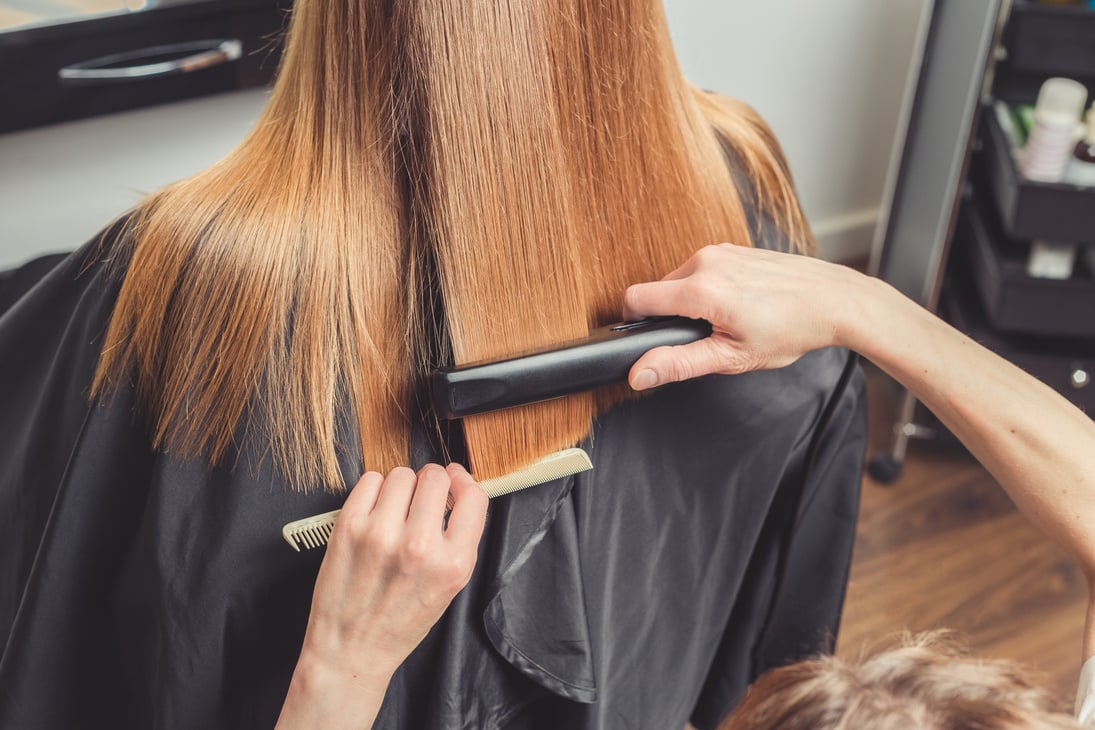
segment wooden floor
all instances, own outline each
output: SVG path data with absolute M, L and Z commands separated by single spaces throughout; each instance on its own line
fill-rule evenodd
M 866 645 L 907 628 L 914 631 L 944 627 L 959 631 L 978 654 L 1016 659 L 1041 672 L 1046 684 L 1071 701 L 1080 664 L 1080 639 L 1087 597 L 1083 577 L 1076 565 L 1022 517 L 996 482 L 965 451 L 938 443 L 914 442 L 899 481 L 884 488 L 865 476 L 855 555 L 838 648 L 839 655 L 854 656 Z M 890 444 L 896 395 L 888 379 L 874 371 L 870 373 L 871 451 Z

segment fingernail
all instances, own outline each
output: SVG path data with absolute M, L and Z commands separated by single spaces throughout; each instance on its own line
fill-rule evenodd
M 656 386 L 658 382 L 656 373 L 652 370 L 648 369 L 642 369 L 634 377 L 631 382 L 633 389 L 638 390 L 645 390 Z

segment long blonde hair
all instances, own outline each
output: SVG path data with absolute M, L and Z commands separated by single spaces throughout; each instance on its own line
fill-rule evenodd
M 621 296 L 628 284 L 662 277 L 704 244 L 726 240 L 750 246 L 752 233 L 719 140 L 729 144 L 751 189 L 748 194 L 796 244 L 812 245 L 784 161 L 768 129 L 748 107 L 695 90 L 680 75 L 658 0 L 560 0 L 533 3 L 492 0 L 300 0 L 295 7 L 278 79 L 266 109 L 251 134 L 221 162 L 148 198 L 128 220 L 128 266 L 94 381 L 93 396 L 105 396 L 132 377 L 148 410 L 156 446 L 218 462 L 237 449 L 241 439 L 260 439 L 284 479 L 296 488 L 343 488 L 338 457 L 359 452 L 366 467 L 383 471 L 407 461 L 416 386 L 428 369 L 450 356 L 459 364 L 572 339 L 619 318 Z M 479 478 L 499 475 L 583 438 L 596 414 L 624 395 L 581 395 L 464 420 L 471 465 Z

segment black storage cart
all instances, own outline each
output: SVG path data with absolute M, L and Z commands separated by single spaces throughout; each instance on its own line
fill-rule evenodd
M 991 106 L 996 102 L 1033 103 L 1041 84 L 1051 76 L 1066 76 L 1083 82 L 1095 98 L 1095 11 L 1082 6 L 1043 5 L 1023 0 L 936 0 L 921 35 L 916 73 L 912 76 L 880 222 L 872 251 L 870 271 L 1057 390 L 1091 415 L 1095 410 L 1095 272 L 1085 256 L 1079 256 L 1073 277 L 1064 281 L 1036 278 L 1026 274 L 1026 262 L 1032 239 L 1095 245 L 1095 188 L 1027 180 L 1018 172 L 1009 142 Z M 933 421 L 906 391 L 902 399 L 891 448 L 872 457 L 867 470 L 876 481 L 889 484 L 899 475 L 909 439 L 936 435 Z

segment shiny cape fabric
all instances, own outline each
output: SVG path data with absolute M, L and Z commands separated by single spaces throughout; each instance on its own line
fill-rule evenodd
M 838 625 L 854 536 L 866 426 L 863 380 L 857 371 L 846 389 L 833 393 L 848 353 L 831 349 L 811 354 L 789 368 L 734 377 L 712 377 L 666 387 L 600 417 L 586 443 L 595 470 L 492 501 L 473 580 L 394 677 L 375 728 L 548 728 L 593 729 L 714 727 L 762 670 L 826 649 Z M 106 403 L 90 404 L 88 389 L 119 283 L 105 263 L 115 244 L 111 231 L 102 250 L 91 244 L 72 256 L 47 258 L 0 277 L 0 635 L 6 638 L 0 666 L 0 728 L 268 728 L 274 725 L 299 651 L 322 549 L 296 553 L 279 536 L 283 523 L 339 507 L 343 495 L 292 493 L 245 447 L 236 464 L 215 468 L 152 450 L 133 392 L 125 388 Z M 415 436 L 414 466 L 439 458 L 425 438 Z M 344 470 L 349 485 L 362 469 L 350 456 Z M 821 430 L 820 414 L 832 398 L 832 416 Z

